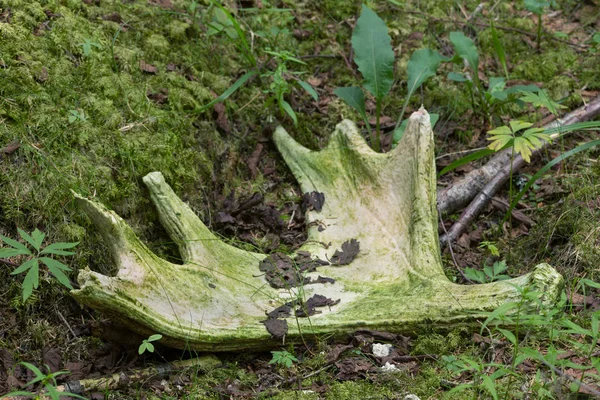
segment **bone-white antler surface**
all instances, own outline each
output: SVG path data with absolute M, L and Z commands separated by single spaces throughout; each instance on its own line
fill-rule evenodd
M 333 260 L 335 252 L 357 240 L 360 251 L 347 265 L 321 265 L 316 272 L 306 272 L 310 276 L 326 276 L 336 281 L 306 285 L 301 288 L 272 288 L 260 270 L 266 255 L 241 250 L 217 238 L 173 191 L 159 172 L 150 173 L 144 179 L 165 229 L 179 247 L 184 265 L 173 264 L 159 258 L 150 251 L 119 216 L 99 204 L 76 195 L 78 201 L 100 231 L 118 267 L 117 276 L 108 277 L 86 269 L 79 273 L 80 289 L 71 292 L 80 302 L 105 312 L 141 334 L 161 333 L 165 344 L 175 347 L 211 351 L 269 348 L 281 343 L 280 338 L 273 338 L 263 323 L 267 313 L 298 296 L 305 300 L 317 294 L 338 302 L 309 317 L 287 317 L 287 340 L 296 340 L 301 335 L 341 336 L 359 329 L 369 329 L 412 334 L 424 326 L 443 328 L 470 323 L 505 302 L 519 299 L 521 287 L 532 286 L 543 293 L 542 302 L 554 303 L 562 289 L 562 277 L 547 264 L 540 264 L 529 274 L 510 280 L 480 285 L 458 285 L 449 281 L 443 272 L 438 241 L 433 132 L 425 109 L 412 114 L 400 146 L 388 153 L 376 153 L 369 147 L 352 122 L 346 120 L 338 125 L 327 147 L 320 151 L 311 151 L 299 145 L 279 126 L 272 139 L 305 193 L 318 192 L 324 195 L 323 207 L 307 211 L 308 240 L 297 253 L 321 260 Z

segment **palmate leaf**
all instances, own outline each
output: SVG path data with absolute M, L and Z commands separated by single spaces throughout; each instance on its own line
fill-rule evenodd
M 358 19 L 352 35 L 352 44 L 355 54 L 354 60 L 365 81 L 363 86 L 379 101 L 388 93 L 392 86 L 393 80 L 394 53 L 391 45 L 391 41 L 386 24 L 374 11 L 363 5 L 361 15 Z
M 21 273 L 31 268 L 37 260 L 38 259 L 33 258 L 24 262 L 23 264 L 11 272 L 11 275 L 16 275 Z
M 519 100 L 530 103 L 535 107 L 543 107 L 548 109 L 552 114 L 557 115 L 559 109 L 563 109 L 567 107 L 551 100 L 546 93 L 546 92 L 539 88 L 538 94 L 530 92 L 522 91 L 523 96 L 519 98 Z
M 20 255 L 26 255 L 31 254 L 29 250 L 25 250 L 12 248 L 4 248 L 0 249 L 0 258 L 8 258 Z
M 21 237 L 26 241 L 34 248 L 38 251 L 39 251 L 42 243 L 45 236 L 45 234 L 40 231 L 36 228 L 34 232 L 30 235 L 24 231 L 22 229 L 18 228 L 18 232 Z
M 490 150 L 498 151 L 502 149 L 511 142 L 513 138 L 513 134 L 510 128 L 506 126 L 502 126 L 494 129 L 488 132 L 488 140 L 492 142 L 488 147 Z

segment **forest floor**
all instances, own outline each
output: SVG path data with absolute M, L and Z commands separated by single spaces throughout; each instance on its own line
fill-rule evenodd
M 45 243 L 78 242 L 74 255 L 55 257 L 73 270 L 68 275 L 74 288 L 78 271 L 87 267 L 110 276 L 115 267 L 90 220 L 76 207 L 71 191 L 94 198 L 122 216 L 154 253 L 170 261 L 179 262 L 178 250 L 161 227 L 141 178 L 157 170 L 212 230 L 244 247 L 268 253 L 293 251 L 306 240 L 301 191 L 269 138 L 279 123 L 300 143 L 311 149 L 324 148 L 337 123 L 346 117 L 361 122 L 360 116 L 332 93 L 336 87 L 357 86 L 362 78 L 353 60 L 351 34 L 361 9 L 361 1 L 242 0 L 225 2 L 243 32 L 243 41 L 225 15 L 210 1 L 174 0 L 5 0 L 0 2 L 0 236 L 21 241 L 18 229 L 45 232 Z M 512 200 L 509 184 L 453 247 L 453 255 L 444 249 L 445 275 L 458 283 L 467 283 L 455 265 L 472 274 L 507 263 L 506 275 L 517 276 L 546 261 L 564 275 L 567 287 L 562 301 L 554 310 L 552 328 L 541 333 L 526 327 L 519 333 L 457 329 L 443 334 L 432 330 L 407 337 L 379 332 L 359 332 L 342 343 L 320 339 L 299 347 L 282 345 L 280 354 L 293 356 L 289 365 L 277 362 L 272 353 L 217 354 L 220 367 L 189 369 L 131 379 L 116 389 L 96 390 L 83 396 L 94 399 L 264 398 L 285 399 L 404 399 L 409 393 L 424 399 L 503 398 L 592 398 L 600 389 L 598 335 L 599 292 L 592 282 L 600 280 L 600 148 L 593 147 L 553 166 L 518 203 L 519 218 L 503 223 L 505 209 L 497 205 Z M 493 77 L 506 77 L 506 86 L 536 85 L 568 112 L 600 95 L 600 6 L 597 1 L 560 1 L 541 9 L 541 29 L 538 43 L 538 15 L 530 10 L 532 2 L 434 1 L 393 1 L 368 3 L 387 23 L 396 57 L 394 86 L 382 109 L 383 149 L 389 149 L 393 129 L 404 100 L 407 62 L 414 51 L 427 46 L 450 58 L 455 54 L 448 35 L 458 30 L 475 41 L 479 57 L 478 77 L 486 89 Z M 28 258 L 17 256 L 0 259 L 0 395 L 21 388 L 36 375 L 21 362 L 31 363 L 44 371 L 70 371 L 58 377 L 58 384 L 136 370 L 198 356 L 157 345 L 154 352 L 137 353 L 143 339 L 111 322 L 107 316 L 77 303 L 62 284 L 45 268 L 40 268 L 39 287 L 24 301 L 25 274 L 10 274 Z M 445 62 L 411 99 L 404 118 L 421 106 L 441 116 L 434 130 L 438 171 L 469 152 L 489 145 L 486 132 L 515 118 L 543 124 L 552 119 L 550 112 L 514 101 L 499 106 L 471 96 L 466 83 L 450 80 L 447 74 L 465 72 L 465 64 Z M 597 138 L 597 132 L 577 131 L 565 136 L 512 178 L 512 188 L 520 188 L 542 165 L 581 144 Z M 254 67 L 261 71 L 220 104 L 201 109 Z M 374 355 L 373 343 L 392 344 L 395 351 L 394 371 L 384 371 L 385 360 Z M 447 187 L 480 164 L 482 160 L 462 166 L 438 178 L 439 187 Z M 277 105 L 280 92 L 297 117 L 297 123 Z M 298 78 L 311 85 L 319 96 L 317 101 L 297 83 Z M 442 216 L 447 229 L 460 213 Z M 375 115 L 375 102 L 367 100 L 367 113 Z

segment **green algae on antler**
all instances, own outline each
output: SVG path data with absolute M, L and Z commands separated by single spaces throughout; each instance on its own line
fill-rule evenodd
M 305 193 L 319 192 L 324 195 L 323 204 L 307 211 L 308 240 L 298 251 L 320 260 L 331 260 L 336 251 L 352 240 L 360 243 L 360 250 L 348 265 L 321 265 L 317 272 L 334 280 L 302 286 L 302 290 L 272 288 L 260 273 L 259 266 L 266 255 L 244 251 L 224 243 L 211 232 L 184 202 L 179 199 L 157 171 L 144 177 L 164 228 L 177 244 L 184 259 L 184 265 L 173 264 L 154 256 L 119 216 L 96 203 L 79 196 L 78 200 L 108 243 L 118 267 L 116 277 L 107 277 L 89 270 L 82 271 L 79 276 L 80 289 L 72 292 L 79 301 L 107 313 L 144 335 L 156 332 L 163 335 L 165 343 L 174 347 L 216 351 L 266 348 L 278 345 L 262 324 L 266 313 L 302 294 L 305 299 L 317 294 L 333 300 L 330 306 L 307 318 L 298 318 L 287 327 L 286 340 L 297 340 L 301 334 L 341 336 L 359 329 L 381 330 L 400 333 L 413 333 L 425 326 L 446 328 L 472 322 L 505 302 L 519 300 L 521 287 L 533 286 L 545 294 L 541 302 L 553 304 L 562 288 L 562 277 L 547 264 L 539 264 L 531 273 L 514 279 L 481 285 L 458 285 L 449 281 L 443 273 L 438 239 L 433 135 L 427 112 L 421 109 L 411 116 L 401 145 L 387 154 L 375 153 L 367 144 L 354 123 L 346 120 L 338 125 L 327 147 L 320 151 L 311 151 L 299 145 L 280 126 L 273 135 L 274 142 Z

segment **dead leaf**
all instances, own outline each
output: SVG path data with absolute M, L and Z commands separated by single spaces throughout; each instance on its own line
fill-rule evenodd
M 163 88 L 156 92 L 155 93 L 149 92 L 147 93 L 147 97 L 151 100 L 157 104 L 163 104 L 167 103 L 168 99 L 168 95 L 169 93 L 168 89 Z
M 0 150 L 0 152 L 6 155 L 9 155 L 13 153 L 18 149 L 22 146 L 21 145 L 19 142 L 15 141 L 14 141 Z
M 62 361 L 61 352 L 58 348 L 51 348 L 49 349 L 44 349 L 42 357 L 43 364 L 47 365 L 51 372 L 56 372 L 60 370 Z
M 347 265 L 351 263 L 358 254 L 360 250 L 360 246 L 359 242 L 355 239 L 350 239 L 342 244 L 342 250 L 336 250 L 334 254 L 331 259 L 331 265 Z
M 281 339 L 287 334 L 288 330 L 287 320 L 275 319 L 266 319 L 268 320 L 261 321 L 265 326 L 267 330 L 273 337 L 277 339 Z
M 216 103 L 213 108 L 214 111 L 217 115 L 216 122 L 217 126 L 221 129 L 227 134 L 231 133 L 230 125 L 227 117 L 226 108 L 223 103 Z
M 342 380 L 347 380 L 364 378 L 367 372 L 375 368 L 375 367 L 370 360 L 367 360 L 361 357 L 354 357 L 352 358 L 347 358 L 335 364 L 339 371 L 336 375 L 336 378 Z
M 139 66 L 142 71 L 146 73 L 153 74 L 159 73 L 158 72 L 158 68 L 148 63 L 144 60 L 140 60 L 139 62 Z
M 304 212 L 314 210 L 318 212 L 321 212 L 325 199 L 324 193 L 315 191 L 303 194 L 302 203 L 302 208 Z
M 317 307 L 321 307 L 337 305 L 340 301 L 339 299 L 335 301 L 322 295 L 316 294 L 309 298 L 304 305 L 297 309 L 295 313 L 296 317 L 305 317 L 314 315 L 320 312 L 314 309 Z
M 255 149 L 250 156 L 247 161 L 248 168 L 250 169 L 253 180 L 257 176 L 259 171 L 258 166 L 260 160 L 260 156 L 264 147 L 264 145 L 258 142 Z
M 114 22 L 120 24 L 124 21 L 123 20 L 119 13 L 115 12 L 109 14 L 107 14 L 101 17 L 104 20 Z

